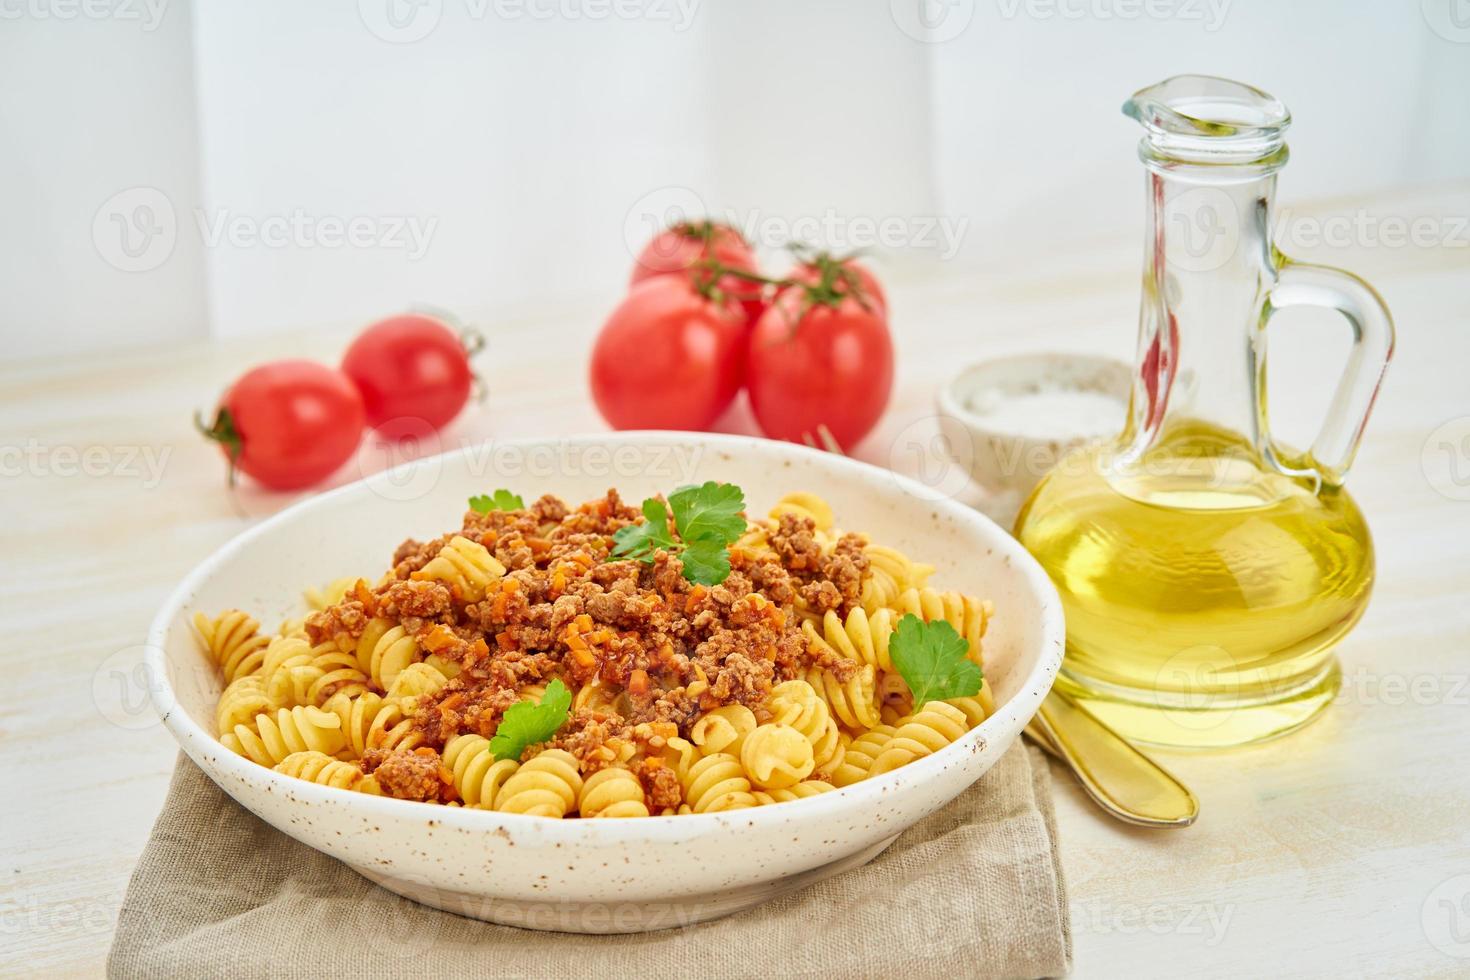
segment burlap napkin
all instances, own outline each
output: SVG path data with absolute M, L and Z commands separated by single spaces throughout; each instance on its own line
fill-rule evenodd
M 180 757 L 165 806 L 126 893 L 108 965 L 112 976 L 251 977 L 397 976 L 612 977 L 672 976 L 725 977 L 1033 977 L 1065 974 L 1071 963 L 1070 929 L 1045 760 L 1018 743 L 980 782 L 943 810 L 913 827 L 873 862 L 757 908 L 711 923 L 647 934 L 596 936 L 526 931 L 475 921 L 418 905 L 369 883 L 345 865 L 287 837 L 234 803 L 185 757 Z

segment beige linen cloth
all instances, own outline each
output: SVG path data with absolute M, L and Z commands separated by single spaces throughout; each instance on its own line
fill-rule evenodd
M 731 917 L 699 925 L 644 934 L 597 936 L 528 931 L 476 921 L 413 903 L 370 883 L 343 864 L 281 834 L 230 799 L 181 754 L 165 806 L 128 888 L 109 960 L 109 975 L 121 977 L 326 977 L 335 975 L 441 977 L 750 977 L 1032 977 L 1061 975 L 1070 967 L 1071 939 L 1064 885 L 1058 859 L 1047 763 L 1034 748 L 1017 743 L 982 780 L 944 809 L 916 825 L 870 864 Z

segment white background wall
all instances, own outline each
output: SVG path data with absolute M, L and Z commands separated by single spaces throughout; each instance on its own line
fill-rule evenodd
M 732 211 L 773 247 L 791 221 L 821 222 L 840 248 L 883 219 L 917 262 L 981 263 L 999 254 L 1037 254 L 1053 241 L 1132 233 L 1141 216 L 1135 127 L 1117 109 L 1132 90 L 1183 70 L 1236 76 L 1278 94 L 1294 111 L 1293 162 L 1282 178 L 1283 202 L 1470 176 L 1470 17 L 1453 21 L 1456 0 L 947 0 L 590 0 L 193 0 L 0 0 L 0 328 L 8 356 L 22 358 L 187 338 L 347 326 L 420 301 L 491 317 L 615 294 L 652 219 L 674 210 Z M 926 226 L 941 218 L 955 242 Z

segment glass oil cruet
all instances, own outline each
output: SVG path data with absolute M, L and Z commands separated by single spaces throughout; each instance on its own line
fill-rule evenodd
M 1333 647 L 1363 615 L 1374 578 L 1373 546 L 1364 518 L 1342 486 L 1394 346 L 1390 313 L 1370 286 L 1344 271 L 1291 261 L 1273 246 L 1271 234 L 1275 175 L 1287 161 L 1285 105 L 1259 89 L 1211 76 L 1178 76 L 1137 92 L 1123 109 L 1146 129 L 1139 151 L 1147 172 L 1147 227 L 1137 362 L 1127 422 L 1117 439 L 1066 456 L 1040 483 L 1017 516 L 1016 535 L 1048 571 L 1064 601 L 1069 643 L 1059 686 L 1124 735 L 1153 744 L 1198 747 L 1244 744 L 1281 734 L 1308 722 L 1331 702 L 1341 682 Z M 1296 451 L 1271 437 L 1266 396 L 1267 337 L 1273 312 L 1293 305 L 1339 310 L 1353 330 L 1353 346 L 1322 430 L 1309 450 Z

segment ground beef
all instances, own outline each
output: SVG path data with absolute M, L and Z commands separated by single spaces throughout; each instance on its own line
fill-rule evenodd
M 387 616 L 400 617 L 433 618 L 441 615 L 450 608 L 452 601 L 451 592 L 440 583 L 429 581 L 395 581 L 389 585 L 383 595 L 383 602 L 380 608 Z
M 645 758 L 641 764 L 638 773 L 647 797 L 651 812 L 658 814 L 666 810 L 676 810 L 683 801 L 682 788 L 675 771 L 658 758 Z
M 356 640 L 376 616 L 403 627 L 425 653 L 458 671 L 441 689 L 404 703 L 424 752 L 371 753 L 365 764 L 388 794 L 413 799 L 443 796 L 443 772 L 436 752 L 458 733 L 493 736 L 507 710 L 525 697 L 526 687 L 560 679 L 578 696 L 572 713 L 549 744 L 573 753 L 585 773 L 609 764 L 630 765 L 640 775 L 654 810 L 679 806 L 675 773 L 660 762 L 670 737 L 687 737 L 699 714 L 725 704 L 745 704 L 760 713 L 773 685 L 823 668 L 845 682 L 858 667 L 820 644 L 808 645 L 797 610 L 846 613 L 860 601 L 863 583 L 870 572 L 861 539 L 847 535 L 824 548 L 811 520 L 784 514 L 768 534 L 771 553 L 731 549 L 731 573 L 713 587 L 688 581 L 678 554 L 659 551 L 649 561 L 609 560 L 616 531 L 643 516 L 613 491 L 574 508 L 547 495 L 521 510 L 465 511 L 460 530 L 428 541 L 406 540 L 393 554 L 394 575 L 375 588 L 362 582 L 339 603 L 307 618 L 312 642 Z M 456 533 L 477 541 L 506 565 L 506 573 L 477 600 L 469 603 L 438 581 L 412 579 Z
M 387 752 L 377 749 L 369 749 L 364 755 L 362 762 L 364 771 L 371 773 L 385 794 L 400 799 L 437 802 L 444 800 L 444 790 L 449 783 L 443 778 L 445 774 L 438 753 L 430 749 Z
M 315 645 L 340 639 L 355 640 L 362 635 L 371 617 L 360 598 L 350 597 L 334 605 L 308 615 L 305 622 L 306 632 L 311 643 Z

